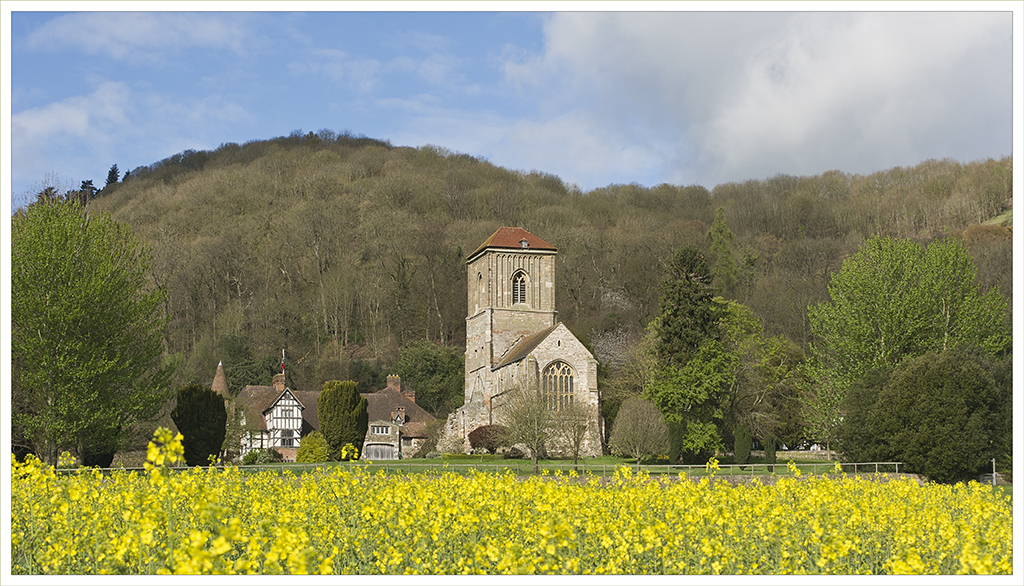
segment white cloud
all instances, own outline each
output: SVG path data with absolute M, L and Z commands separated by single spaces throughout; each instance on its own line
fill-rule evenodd
M 579 131 L 581 138 L 598 136 L 614 145 L 640 144 L 641 136 L 671 149 L 634 148 L 655 158 L 660 180 L 705 184 L 769 176 L 776 173 L 815 174 L 833 168 L 862 173 L 935 157 L 966 158 L 1007 154 L 1010 146 L 1011 20 L 1007 13 L 562 13 L 552 16 L 545 28 L 546 45 L 542 55 L 521 55 L 509 50 L 505 70 L 507 82 L 539 105 L 533 122 L 539 135 L 572 135 L 565 121 L 601 120 L 601 133 Z M 624 153 L 618 167 L 630 164 Z
M 305 59 L 292 61 L 288 65 L 290 72 L 297 76 L 305 76 L 309 75 L 323 77 L 335 83 L 342 83 L 364 94 L 373 91 L 379 83 L 382 66 L 376 59 L 353 58 L 346 52 L 334 49 L 318 49 L 310 52 Z
M 56 16 L 27 36 L 27 47 L 38 50 L 72 47 L 87 54 L 104 54 L 118 60 L 133 62 L 152 62 L 166 59 L 165 53 L 179 53 L 193 48 L 226 49 L 239 53 L 245 52 L 245 40 L 249 34 L 246 30 L 244 14 L 235 13 L 228 17 L 213 13 L 155 12 L 85 12 Z

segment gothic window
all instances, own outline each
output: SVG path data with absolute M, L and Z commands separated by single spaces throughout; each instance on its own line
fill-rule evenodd
M 574 372 L 570 365 L 564 362 L 558 361 L 551 364 L 545 368 L 541 379 L 542 393 L 546 408 L 550 411 L 559 411 L 570 407 L 573 403 L 574 381 Z
M 526 303 L 526 299 L 527 281 L 525 273 L 520 271 L 515 274 L 512 279 L 512 300 L 513 304 L 519 304 Z

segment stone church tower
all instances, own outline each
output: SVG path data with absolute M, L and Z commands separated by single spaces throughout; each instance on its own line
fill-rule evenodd
M 509 392 L 523 387 L 540 394 L 550 410 L 555 412 L 572 403 L 583 405 L 591 415 L 591 432 L 584 445 L 583 455 L 601 455 L 599 399 L 597 385 L 597 363 L 593 356 L 557 318 L 555 306 L 555 247 L 520 227 L 501 227 L 467 258 L 467 345 L 465 359 L 464 406 L 450 416 L 441 443 L 448 449 L 469 450 L 468 434 L 479 426 L 500 423 L 501 407 Z M 558 453 L 558 445 L 552 445 L 549 450 Z

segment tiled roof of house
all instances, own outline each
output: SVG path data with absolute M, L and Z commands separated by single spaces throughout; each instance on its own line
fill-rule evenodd
M 267 426 L 264 412 L 271 408 L 282 395 L 283 391 L 278 391 L 272 386 L 249 385 L 243 388 L 239 393 L 236 399 L 244 405 L 249 415 L 253 418 L 253 422 L 259 430 L 267 430 Z M 317 401 L 321 391 L 293 391 L 287 389 L 303 407 L 302 416 L 304 421 L 303 434 L 319 429 L 319 422 L 317 412 Z M 310 430 L 306 429 L 308 424 Z
M 368 401 L 368 418 L 369 422 L 382 421 L 389 421 L 392 413 L 399 407 L 404 407 L 406 417 L 406 421 L 402 426 L 402 435 L 409 437 L 426 437 L 426 423 L 436 419 L 399 390 L 392 388 L 386 388 L 375 392 L 360 394 Z
M 555 247 L 525 230 L 519 227 L 500 227 L 471 254 L 466 258 L 471 259 L 484 250 L 490 248 L 508 248 L 557 251 Z M 526 240 L 526 247 L 521 243 Z

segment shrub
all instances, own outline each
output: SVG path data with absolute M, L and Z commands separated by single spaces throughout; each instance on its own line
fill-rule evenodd
M 517 446 L 510 447 L 505 453 L 503 458 L 507 459 L 524 459 L 525 455 L 523 451 Z
M 507 446 L 505 439 L 507 432 L 506 428 L 500 425 L 485 425 L 475 429 L 469 434 L 469 438 L 471 446 L 474 450 L 481 449 L 485 450 L 488 454 L 494 454 L 499 449 Z
M 276 449 L 267 449 L 263 450 L 254 450 L 247 453 L 242 460 L 243 465 L 266 464 L 280 462 L 284 459 L 282 456 Z
M 318 431 L 314 431 L 301 439 L 300 446 L 297 452 L 296 461 L 303 463 L 312 463 L 325 462 L 330 460 L 330 449 L 322 433 Z

